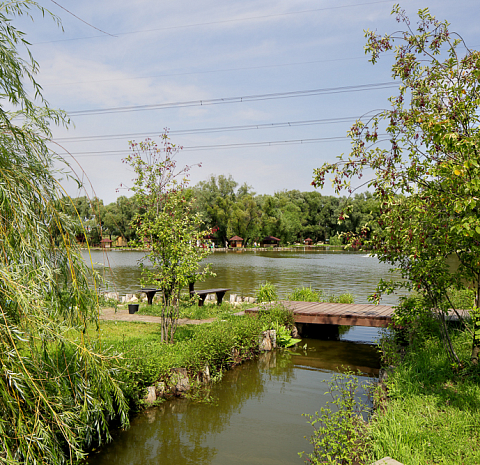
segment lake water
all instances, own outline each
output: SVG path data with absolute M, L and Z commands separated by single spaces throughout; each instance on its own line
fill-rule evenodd
M 309 437 L 313 430 L 302 413 L 314 414 L 332 398 L 324 393 L 329 389 L 326 383 L 342 366 L 361 370 L 365 375 L 359 377 L 362 383 L 369 383 L 378 372 L 378 354 L 373 346 L 343 341 L 321 341 L 309 339 L 302 341 L 308 348 L 266 353 L 227 372 L 221 381 L 210 387 L 209 394 L 211 402 L 197 403 L 184 399 L 169 400 L 159 407 L 150 409 L 134 418 L 130 429 L 116 434 L 114 441 L 90 457 L 89 465 L 213 465 L 238 464 L 299 465 L 305 462 L 297 454 L 302 451 L 310 452 L 311 448 L 304 436 Z
M 199 464 L 203 465 L 246 464 L 301 464 L 305 462 L 296 453 L 311 449 L 304 437 L 312 435 L 312 429 L 301 414 L 317 412 L 331 398 L 325 394 L 332 376 L 346 367 L 362 373 L 361 380 L 367 382 L 378 375 L 379 361 L 377 350 L 371 343 L 378 337 L 378 329 L 355 327 L 341 336 L 341 341 L 324 341 L 304 339 L 297 349 L 265 354 L 226 373 L 222 380 L 210 387 L 211 403 L 196 403 L 182 398 L 168 401 L 135 417 L 129 430 L 117 433 L 115 440 L 90 458 L 89 465 L 156 465 Z M 207 258 L 217 276 L 197 285 L 196 289 L 222 287 L 232 288 L 232 292 L 246 296 L 253 296 L 256 288 L 267 280 L 275 284 L 281 298 L 296 287 L 307 286 L 333 294 L 350 292 L 358 303 L 367 303 L 367 296 L 373 292 L 380 278 L 389 279 L 389 267 L 364 254 L 322 251 L 301 250 L 292 252 L 216 252 Z M 109 289 L 124 293 L 133 293 L 139 289 L 140 274 L 137 263 L 144 254 L 130 251 L 92 251 L 92 259 L 109 283 Z M 390 295 L 381 302 L 387 304 L 397 304 L 398 296 Z
M 352 293 L 356 303 L 368 303 L 367 297 L 373 293 L 380 278 L 390 279 L 389 266 L 363 253 L 319 251 L 306 249 L 306 250 L 282 252 L 214 252 L 205 261 L 211 264 L 216 277 L 208 278 L 205 282 L 196 284 L 196 289 L 221 288 L 231 288 L 233 293 L 245 296 L 254 296 L 256 289 L 267 280 L 276 285 L 280 297 L 283 298 L 296 287 L 307 286 L 333 294 Z M 123 294 L 137 292 L 140 288 L 140 271 L 137 263 L 145 255 L 141 252 L 113 250 L 109 251 L 91 251 L 91 260 L 96 268 L 105 278 L 109 284 L 108 289 Z M 396 304 L 399 300 L 395 294 L 382 299 L 382 304 Z M 88 252 L 84 251 L 84 258 L 89 262 Z

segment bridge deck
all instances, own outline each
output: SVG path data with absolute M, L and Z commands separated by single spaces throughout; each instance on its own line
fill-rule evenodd
M 302 323 L 325 324 L 376 327 L 388 327 L 391 321 L 394 310 L 391 306 L 385 305 L 357 304 L 323 303 L 313 302 L 279 301 L 286 307 L 293 310 L 294 318 L 296 323 Z M 262 309 L 262 307 L 255 307 L 245 310 L 245 313 L 256 313 Z

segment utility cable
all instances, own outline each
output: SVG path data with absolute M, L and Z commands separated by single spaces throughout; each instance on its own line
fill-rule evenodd
M 92 109 L 67 111 L 69 116 L 103 115 L 106 114 L 131 112 L 177 108 L 181 108 L 197 106 L 206 106 L 222 104 L 238 103 L 269 100 L 322 95 L 383 89 L 398 87 L 398 83 L 392 82 L 385 82 L 351 86 L 345 86 L 330 88 L 324 88 L 300 91 L 282 92 L 234 97 L 219 98 L 155 104 L 116 107 L 101 109 Z

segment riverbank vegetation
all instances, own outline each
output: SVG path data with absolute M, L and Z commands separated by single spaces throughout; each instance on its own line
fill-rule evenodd
M 103 346 L 113 354 L 122 353 L 121 361 L 122 371 L 117 374 L 131 409 L 135 410 L 143 407 L 143 400 L 148 386 L 155 386 L 158 392 L 168 387 L 166 394 L 176 394 L 172 384 L 175 370 L 184 369 L 192 383 L 208 368 L 209 378 L 216 379 L 220 378 L 223 371 L 257 354 L 259 349 L 259 337 L 262 331 L 276 327 L 292 329 L 293 325 L 293 314 L 280 306 L 275 306 L 256 317 L 238 316 L 231 313 L 224 313 L 212 323 L 179 326 L 174 336 L 173 344 L 162 343 L 159 326 L 151 323 L 140 323 L 105 321 L 100 322 L 100 333 Z M 95 335 L 95 327 L 89 326 L 88 332 Z M 285 338 L 286 343 L 291 339 Z
M 468 49 L 459 35 L 450 31 L 448 22 L 435 19 L 426 8 L 418 11 L 417 29 L 399 6 L 395 5 L 392 12 L 405 30 L 382 36 L 366 30 L 367 49 L 374 64 L 385 51 L 396 50 L 392 73 L 400 82 L 398 96 L 389 98 L 390 108 L 359 121 L 351 128 L 352 152 L 335 163 L 327 163 L 315 171 L 315 186 L 324 186 L 326 175 L 332 175 L 337 194 L 344 189 L 353 193 L 352 182 L 364 175 L 372 176 L 368 183 L 380 203 L 379 217 L 361 232 L 348 238 L 352 246 L 368 248 L 381 260 L 401 271 L 403 281 L 381 281 L 373 298 L 376 302 L 381 295 L 403 287 L 418 294 L 406 300 L 396 310 L 396 330 L 382 341 L 387 364 L 395 367 L 389 370 L 382 401 L 378 405 L 366 435 L 357 437 L 358 442 L 364 440 L 373 454 L 372 460 L 389 456 L 407 464 L 479 464 L 478 407 L 480 403 L 479 355 L 480 351 L 480 225 L 479 220 L 480 128 L 480 52 Z M 350 211 L 347 207 L 338 219 L 346 219 Z M 341 463 L 352 463 L 352 457 Z
M 305 239 L 310 238 L 314 243 L 327 241 L 333 245 L 341 245 L 343 241 L 337 235 L 343 232 L 360 233 L 362 226 L 378 217 L 379 204 L 369 192 L 355 195 L 351 201 L 353 208 L 349 218 L 339 225 L 338 218 L 346 202 L 346 197 L 326 196 L 317 192 L 281 191 L 271 195 L 258 195 L 247 185 L 240 186 L 232 177 L 219 175 L 186 190 L 186 198 L 192 200 L 203 220 L 206 228 L 211 230 L 211 234 L 218 246 L 223 247 L 226 241 L 235 235 L 242 237 L 246 247 L 253 247 L 254 241 L 258 244 L 265 236 L 273 236 L 280 239 L 280 244 L 284 246 L 298 242 L 302 244 Z M 138 237 L 131 222 L 140 208 L 134 197 L 121 196 L 114 202 L 105 206 L 102 200 L 83 197 L 73 199 L 72 204 L 79 213 L 83 222 L 77 222 L 77 233 L 80 239 L 86 234 L 89 244 L 98 245 L 104 236 L 113 239 L 120 236 L 133 243 Z

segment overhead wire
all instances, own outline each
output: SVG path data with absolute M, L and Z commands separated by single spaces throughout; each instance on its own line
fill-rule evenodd
M 174 108 L 181 108 L 197 106 L 203 106 L 260 101 L 279 99 L 302 97 L 307 97 L 319 95 L 326 95 L 340 93 L 383 89 L 397 87 L 399 83 L 391 82 L 385 82 L 381 83 L 373 83 L 361 85 L 314 89 L 308 90 L 272 93 L 231 97 L 195 100 L 131 106 L 79 110 L 67 111 L 70 116 L 84 116 L 143 111 L 156 110 Z
M 264 147 L 284 145 L 297 145 L 337 141 L 350 139 L 346 136 L 334 136 L 332 137 L 285 140 L 255 142 L 222 144 L 188 146 L 181 146 L 182 151 L 196 151 L 222 149 L 249 148 L 250 147 Z M 132 150 L 107 150 L 103 151 L 83 152 L 72 153 L 71 151 L 61 156 L 82 157 L 93 156 L 97 157 L 102 156 L 108 156 L 126 154 L 132 153 Z
M 242 131 L 266 129 L 274 129 L 278 128 L 306 126 L 321 124 L 329 124 L 342 123 L 358 119 L 360 117 L 339 117 L 335 118 L 308 120 L 273 123 L 266 123 L 243 125 L 185 129 L 173 130 L 168 130 L 168 133 L 174 135 L 187 135 Z M 164 132 L 164 128 L 163 130 L 138 133 L 129 133 L 102 135 L 67 137 L 54 138 L 55 142 L 87 142 L 122 139 L 136 137 L 153 137 Z
M 390 3 L 390 0 L 380 0 L 376 1 L 357 4 L 341 5 L 320 8 L 266 15 L 255 16 L 243 18 L 236 18 L 198 23 L 160 27 L 162 28 L 145 29 L 133 31 L 113 33 L 115 37 L 121 36 L 168 30 L 183 29 L 188 28 L 221 24 L 271 18 L 318 12 L 322 11 L 371 5 L 385 3 Z M 96 35 L 96 36 L 81 37 L 66 39 L 60 39 L 49 41 L 39 42 L 35 42 L 31 45 L 38 45 L 59 42 L 81 40 L 91 39 L 105 36 Z

